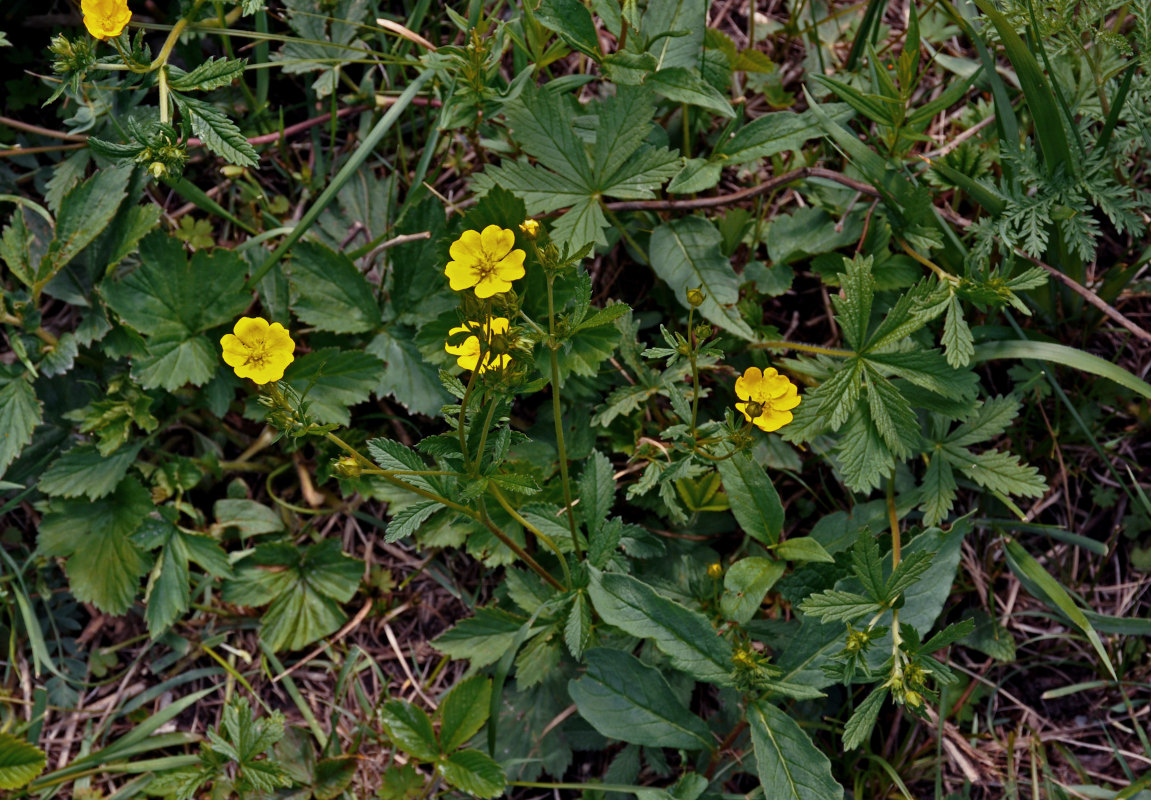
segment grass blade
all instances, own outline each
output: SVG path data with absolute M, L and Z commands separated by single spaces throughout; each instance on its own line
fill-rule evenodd
M 992 341 L 976 346 L 973 361 L 978 362 L 1003 358 L 1032 359 L 1061 364 L 1111 380 L 1151 400 L 1151 385 L 1122 367 L 1096 356 L 1071 347 L 1053 343 L 1022 340 L 1009 341 Z

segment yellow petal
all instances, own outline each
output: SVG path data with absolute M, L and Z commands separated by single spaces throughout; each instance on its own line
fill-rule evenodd
M 473 230 L 467 230 L 449 247 L 449 252 L 453 260 L 471 263 L 478 261 L 482 255 L 481 234 Z
M 497 294 L 508 291 L 512 288 L 511 283 L 502 279 L 497 275 L 493 273 L 478 282 L 475 286 L 475 293 L 478 298 L 485 299 Z
M 495 261 L 504 257 L 514 247 L 515 239 L 513 231 L 494 225 L 489 225 L 481 233 L 482 248 L 489 258 Z
M 514 249 L 508 254 L 494 265 L 495 273 L 502 279 L 508 281 L 513 281 L 523 277 L 525 274 L 524 262 L 525 258 L 525 251 L 518 249 Z
M 781 411 L 779 412 L 766 412 L 754 421 L 757 427 L 766 432 L 773 432 L 794 420 L 791 411 Z
M 735 391 L 738 397 L 742 400 L 752 400 L 761 401 L 755 396 L 762 379 L 762 373 L 757 367 L 750 367 L 735 381 Z
M 461 261 L 453 261 L 448 263 L 445 269 L 445 274 L 449 279 L 451 289 L 455 291 L 461 291 L 470 288 L 476 284 L 477 280 L 477 274 L 472 264 Z
M 772 408 L 778 411 L 787 411 L 796 407 L 800 404 L 802 398 L 798 394 L 795 386 L 789 384 L 789 391 L 777 398 L 772 399 L 770 402 Z
M 267 334 L 270 326 L 265 319 L 257 317 L 241 317 L 236 323 L 233 330 L 236 336 L 245 344 L 250 346 L 263 341 Z

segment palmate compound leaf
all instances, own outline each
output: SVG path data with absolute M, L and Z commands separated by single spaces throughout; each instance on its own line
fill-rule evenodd
M 844 789 L 832 778 L 830 760 L 817 749 L 808 736 L 791 717 L 776 707 L 762 700 L 749 706 L 747 715 L 750 726 L 759 777 L 766 797 L 775 800 L 842 800 Z
M 254 167 L 258 165 L 258 155 L 237 126 L 229 118 L 210 103 L 172 92 L 171 96 L 183 114 L 187 116 L 194 132 L 208 148 L 232 164 L 244 167 Z
M 189 259 L 180 240 L 157 231 L 140 242 L 140 266 L 118 280 L 106 279 L 100 286 L 100 291 L 108 305 L 130 327 L 144 335 L 147 350 L 144 355 L 133 360 L 133 374 L 144 388 L 176 389 L 187 383 L 198 386 L 207 382 L 218 367 L 218 346 L 203 333 L 212 328 L 233 322 L 251 303 L 251 295 L 243 289 L 248 265 L 237 255 L 227 250 L 198 251 Z
M 322 330 L 338 333 L 363 333 L 374 329 L 381 321 L 380 311 L 372 289 L 353 261 L 345 254 L 332 250 L 320 243 L 304 241 L 294 245 L 289 268 L 292 288 L 296 291 L 292 309 L 301 320 Z
M 82 602 L 91 602 L 106 614 L 121 615 L 130 608 L 139 588 L 140 578 L 148 572 L 149 561 L 143 552 L 130 538 L 153 507 L 150 494 L 136 479 L 128 477 L 122 480 L 109 496 L 96 500 L 52 500 L 40 524 L 38 543 L 40 551 L 47 556 L 67 557 L 65 568 L 73 595 Z
M 46 754 L 37 747 L 9 733 L 0 732 L 0 790 L 14 790 L 26 785 L 42 772 L 46 764 Z
M 145 616 L 151 637 L 158 637 L 189 608 L 189 561 L 193 562 L 217 578 L 233 578 L 227 555 L 217 542 L 208 536 L 185 532 L 164 517 L 156 518 L 148 517 L 133 537 L 133 541 L 145 550 L 160 548 L 160 553 L 150 574 L 144 598 Z
M 651 747 L 669 747 L 697 750 L 712 747 L 712 738 L 708 727 L 679 700 L 659 670 L 643 663 L 629 653 L 606 648 L 596 648 L 586 652 L 588 670 L 580 679 L 568 681 L 568 690 L 581 716 L 603 735 L 613 739 Z
M 616 94 L 595 105 L 595 141 L 591 153 L 575 129 L 576 112 L 571 99 L 550 91 L 526 89 L 517 101 L 509 105 L 506 113 L 515 138 L 525 152 L 538 161 L 538 166 L 511 160 L 485 170 L 473 183 L 478 191 L 485 192 L 499 185 L 525 200 L 529 214 L 539 214 L 567 207 L 571 209 L 552 226 L 552 238 L 580 245 L 591 242 L 607 244 L 604 230 L 609 224 L 600 206 L 600 198 L 653 199 L 655 190 L 680 169 L 680 159 L 668 148 L 656 148 L 644 143 L 655 108 L 649 91 L 636 87 L 619 86 Z
M 339 541 L 329 539 L 308 547 L 302 552 L 293 546 L 280 544 L 262 545 L 237 565 L 235 580 L 226 581 L 223 591 L 224 601 L 247 606 L 258 606 L 270 603 L 262 618 L 261 637 L 274 650 L 297 650 L 336 630 L 348 619 L 339 604 L 348 602 L 358 589 L 363 569 L 362 562 L 342 553 Z

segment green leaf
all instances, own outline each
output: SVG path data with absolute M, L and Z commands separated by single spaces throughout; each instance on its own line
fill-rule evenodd
M 188 561 L 193 561 L 218 578 L 233 578 L 227 554 L 214 539 L 207 536 L 187 533 L 162 517 L 147 519 L 133 538 L 136 544 L 146 549 L 163 548 L 151 572 L 144 597 L 145 615 L 151 637 L 155 639 L 188 610 L 190 598 Z
M 952 509 L 957 493 L 957 487 L 952 466 L 945 457 L 937 454 L 930 462 L 924 473 L 921 489 L 921 499 L 924 515 L 924 524 L 928 526 L 937 525 L 945 519 Z
M 947 443 L 939 453 L 964 474 L 980 485 L 993 491 L 1009 495 L 1032 497 L 1041 497 L 1047 492 L 1047 483 L 1035 467 L 1023 464 L 1015 454 L 994 450 L 978 453 Z
M 220 499 L 213 505 L 213 512 L 216 519 L 212 529 L 220 530 L 231 527 L 238 528 L 243 537 L 276 532 L 284 530 L 284 522 L 275 509 L 251 500 L 243 499 Z
M 1108 654 L 1097 632 L 1083 612 L 1059 582 L 1014 539 L 1006 538 L 1005 551 L 1009 568 L 1020 580 L 1028 591 L 1057 609 L 1085 634 L 1112 678 L 1116 680 L 1116 673 Z
M 397 336 L 398 330 L 394 327 L 379 332 L 365 347 L 365 352 L 380 358 L 386 366 L 380 373 L 378 382 L 373 391 L 378 398 L 392 397 L 411 412 L 432 416 L 437 414 L 448 398 L 444 391 L 436 368 L 424 360 L 417 347 L 408 339 Z
M 729 139 L 722 140 L 717 144 L 714 152 L 715 156 L 726 156 L 726 163 L 733 166 L 739 165 L 798 149 L 809 140 L 821 137 L 823 133 L 819 119 L 809 112 L 797 113 L 789 111 L 781 111 L 762 115 L 738 129 Z M 850 118 L 852 110 L 843 104 L 826 104 L 822 107 L 838 124 Z
M 258 156 L 255 150 L 238 128 L 230 119 L 209 103 L 172 92 L 172 97 L 180 109 L 188 118 L 194 134 L 211 150 L 232 164 L 244 167 L 258 167 Z
M 783 527 L 784 513 L 780 499 L 763 467 L 752 459 L 746 452 L 741 452 L 729 459 L 717 462 L 717 467 L 733 513 L 745 533 L 761 543 L 773 545 L 778 542 Z
M 634 636 L 653 639 L 659 649 L 669 656 L 674 666 L 699 680 L 724 685 L 731 684 L 731 644 L 718 636 L 713 626 L 703 615 L 659 595 L 650 586 L 631 576 L 603 572 L 591 567 L 589 594 L 596 610 L 604 621 Z
M 320 759 L 316 764 L 313 779 L 313 794 L 316 800 L 334 800 L 346 791 L 354 778 L 361 759 L 358 755 L 344 755 L 335 757 Z
M 594 538 L 606 522 L 615 498 L 615 484 L 611 461 L 596 449 L 586 463 L 578 485 L 579 489 L 578 494 L 580 501 L 579 509 L 590 540 Z
M 9 733 L 0 732 L 0 789 L 12 790 L 24 787 L 43 771 L 46 764 L 46 754 L 37 747 Z
M 480 751 L 469 749 L 453 753 L 436 764 L 436 769 L 446 782 L 452 786 L 474 796 L 482 798 L 493 798 L 503 793 L 507 783 L 505 774 L 499 764 Z
M 844 790 L 832 777 L 829 759 L 817 749 L 808 736 L 791 717 L 773 705 L 760 701 L 747 708 L 758 773 L 765 797 L 775 800 L 842 800 Z
M 891 603 L 907 589 L 918 581 L 920 577 L 932 566 L 933 558 L 935 554 L 929 551 L 917 551 L 904 556 L 887 581 L 884 591 L 886 598 L 886 602 Z
M 39 267 L 36 282 L 44 281 L 65 266 L 92 242 L 109 225 L 126 195 L 128 182 L 132 172 L 132 166 L 102 168 L 90 178 L 69 191 L 62 201 L 55 228 L 54 237 Z
M 43 418 L 43 409 L 30 382 L 20 377 L 9 381 L 0 388 L 0 417 L 4 422 L 0 429 L 0 477 L 2 477 L 9 466 L 31 440 L 33 431 Z
M 319 329 L 339 333 L 362 333 L 372 330 L 381 323 L 380 311 L 371 287 L 351 259 L 316 242 L 299 242 L 293 249 L 290 264 L 291 283 L 298 294 L 293 304 L 293 309 L 298 317 L 306 323 Z
M 1036 359 L 1066 366 L 1111 380 L 1151 400 L 1151 385 L 1120 366 L 1078 349 L 1053 343 L 1022 340 L 1011 341 L 992 341 L 982 343 L 976 347 L 974 359 L 976 363 L 997 359 Z
M 724 575 L 724 592 L 721 598 L 720 607 L 725 617 L 742 625 L 750 621 L 761 606 L 766 594 L 783 574 L 786 567 L 783 561 L 759 557 L 746 557 L 732 564 Z
M 700 68 L 707 21 L 706 16 L 706 0 L 666 0 L 649 4 L 642 17 L 641 32 L 645 40 L 654 43 L 647 49 L 656 57 L 658 69 L 674 67 Z
M 787 540 L 779 544 L 774 551 L 776 556 L 791 561 L 801 561 L 834 563 L 834 559 L 819 541 L 810 537 L 795 537 Z
M 850 346 L 857 351 L 863 350 L 866 342 L 875 290 L 875 281 L 872 275 L 872 256 L 857 255 L 851 259 L 843 258 L 846 272 L 837 274 L 843 291 L 842 296 L 833 296 L 832 301 L 837 313 L 836 319 L 843 331 L 844 337 Z
M 208 91 L 229 85 L 241 76 L 247 63 L 245 59 L 230 59 L 210 57 L 189 72 L 185 72 L 177 67 L 173 66 L 168 67 L 170 73 L 169 82 L 170 88 L 180 92 L 196 90 Z
M 469 659 L 473 668 L 480 668 L 496 662 L 508 651 L 524 623 L 524 619 L 500 610 L 482 608 L 477 610 L 474 617 L 463 620 L 437 637 L 433 642 L 434 648 L 454 659 Z
M 865 592 L 871 599 L 878 603 L 883 603 L 887 600 L 886 581 L 884 574 L 883 565 L 874 536 L 868 531 L 860 534 L 853 548 L 851 561 L 853 573 L 862 585 Z
M 101 455 L 94 445 L 79 445 L 68 451 L 54 462 L 41 476 L 38 486 L 39 490 L 46 494 L 71 498 L 85 495 L 94 500 L 112 493 L 127 473 L 143 446 L 142 441 L 132 445 L 124 447 L 107 457 Z
M 478 733 L 488 719 L 492 687 L 491 679 L 477 675 L 457 683 L 444 699 L 439 708 L 441 721 L 440 736 L 442 752 L 449 753 L 456 750 Z
M 591 606 L 586 593 L 582 590 L 576 592 L 564 630 L 565 642 L 574 658 L 580 660 L 590 640 L 593 622 Z
M 602 57 L 597 31 L 590 12 L 579 0 L 542 0 L 534 14 L 539 23 L 558 34 L 562 40 L 570 46 L 597 61 Z
M 261 635 L 267 645 L 275 650 L 301 648 L 337 630 L 348 619 L 338 604 L 349 601 L 358 589 L 363 569 L 361 562 L 342 553 L 339 540 L 325 540 L 300 552 L 295 546 L 274 544 L 262 545 L 237 565 L 236 578 L 225 583 L 223 593 L 224 601 L 244 605 L 258 605 L 271 602 L 262 617 Z
M 895 460 L 885 443 L 872 419 L 867 405 L 860 403 L 849 418 L 847 426 L 842 427 L 836 453 L 841 469 L 844 484 L 854 491 L 865 492 L 880 487 L 895 465 Z
M 948 364 L 956 368 L 968 366 L 975 352 L 973 335 L 964 317 L 962 307 L 957 296 L 953 293 L 949 299 L 941 341 L 944 347 Z
M 866 382 L 868 405 L 872 422 L 892 454 L 901 459 L 907 458 L 918 447 L 920 439 L 920 425 L 910 403 L 889 380 L 882 376 L 868 361 L 863 361 Z
M 101 292 L 111 308 L 130 326 L 146 336 L 183 334 L 187 337 L 235 320 L 251 302 L 251 294 L 242 290 L 248 266 L 239 255 L 227 250 L 197 251 L 189 261 L 180 240 L 156 231 L 140 242 L 140 266 L 118 281 L 105 281 L 101 286 Z
M 219 352 L 205 336 L 199 335 L 187 338 L 177 335 L 161 334 L 147 339 L 145 353 L 133 359 L 131 375 L 145 389 L 162 388 L 170 392 L 187 384 L 201 386 L 209 381 L 216 372 L 220 364 Z
M 741 317 L 735 305 L 739 298 L 739 280 L 730 262 L 721 252 L 722 236 L 712 224 L 702 217 L 686 216 L 661 224 L 652 234 L 650 244 L 650 261 L 655 272 L 671 289 L 682 306 L 687 309 L 686 293 L 687 289 L 702 288 L 705 298 L 699 310 L 704 317 L 727 331 L 750 341 L 755 339 L 755 334 Z
M 389 508 L 391 515 L 385 534 L 385 542 L 393 543 L 416 533 L 430 517 L 443 507 L 438 501 L 421 499 L 394 512 Z
M 698 71 L 694 71 L 685 67 L 666 67 L 648 75 L 644 81 L 644 86 L 673 101 L 705 108 L 727 118 L 732 118 L 736 116 L 729 99 L 702 78 Z
M 609 738 L 651 747 L 669 747 L 696 750 L 710 748 L 713 741 L 708 727 L 681 703 L 659 670 L 643 663 L 629 653 L 605 648 L 596 648 L 586 652 L 587 671 L 580 679 L 568 681 L 568 691 L 582 717 L 600 733 Z
M 1034 122 L 1035 133 L 1040 142 L 1042 154 L 1049 175 L 1053 175 L 1061 167 L 1074 176 L 1078 161 L 1073 158 L 1067 139 L 1063 119 L 1051 87 L 1031 50 L 1018 34 L 1009 20 L 986 0 L 975 0 L 975 4 L 994 24 L 1018 78 L 1020 87 Z
M 866 699 L 857 707 L 845 726 L 843 738 L 843 745 L 845 750 L 851 750 L 858 747 L 869 738 L 878 718 L 879 713 L 888 694 L 888 688 L 879 686 L 872 690 Z
M 803 613 L 819 617 L 823 622 L 834 621 L 848 622 L 862 616 L 875 613 L 883 608 L 867 597 L 856 593 L 835 589 L 830 589 L 819 593 L 813 594 L 806 598 L 800 608 Z
M 112 494 L 99 500 L 53 500 L 40 524 L 38 545 L 44 555 L 67 557 L 65 568 L 73 595 L 81 602 L 90 602 L 106 613 L 119 616 L 131 607 L 139 588 L 139 580 L 148 570 L 148 562 L 143 552 L 129 539 L 153 507 L 150 494 L 136 479 L 128 478 L 121 481 Z
M 367 353 L 324 348 L 298 358 L 288 367 L 284 378 L 297 391 L 304 395 L 311 414 L 320 422 L 347 426 L 350 422 L 349 406 L 367 401 L 379 378 L 383 365 L 378 358 Z

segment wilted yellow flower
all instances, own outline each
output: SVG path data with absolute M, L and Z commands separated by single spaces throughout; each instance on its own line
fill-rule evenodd
M 481 233 L 473 230 L 466 231 L 450 246 L 450 254 L 453 260 L 446 266 L 445 272 L 453 290 L 460 291 L 474 287 L 476 296 L 480 298 L 487 298 L 511 289 L 511 282 L 525 276 L 524 261 L 526 254 L 522 249 L 514 249 L 515 237 L 513 231 L 489 224 Z
M 130 20 L 132 16 L 127 4 L 127 0 L 81 0 L 81 8 L 85 27 L 94 38 L 103 39 L 118 36 Z
M 757 367 L 750 367 L 736 380 L 735 389 L 738 398 L 743 401 L 735 404 L 736 409 L 744 415 L 745 419 L 766 432 L 774 431 L 791 422 L 793 418 L 791 411 L 801 403 L 796 387 L 786 376 L 778 374 L 774 367 L 762 372 Z
M 293 361 L 294 343 L 286 329 L 279 323 L 270 323 L 262 318 L 243 317 L 234 325 L 234 334 L 225 334 L 220 340 L 224 361 L 233 368 L 238 377 L 251 379 L 258 384 L 263 384 L 281 379 L 287 366 Z
M 459 326 L 449 330 L 449 336 L 463 332 L 473 332 L 471 336 L 467 337 L 461 345 L 455 346 L 445 343 L 445 349 L 449 354 L 457 356 L 457 363 L 461 368 L 482 373 L 489 369 L 501 369 L 507 366 L 511 358 L 508 354 L 495 354 L 491 352 L 494 337 L 507 333 L 509 326 L 509 319 L 502 317 L 491 318 L 490 328 L 487 324 L 472 321 L 466 326 Z M 479 335 L 485 336 L 486 345 L 483 363 L 479 364 L 481 349 Z

